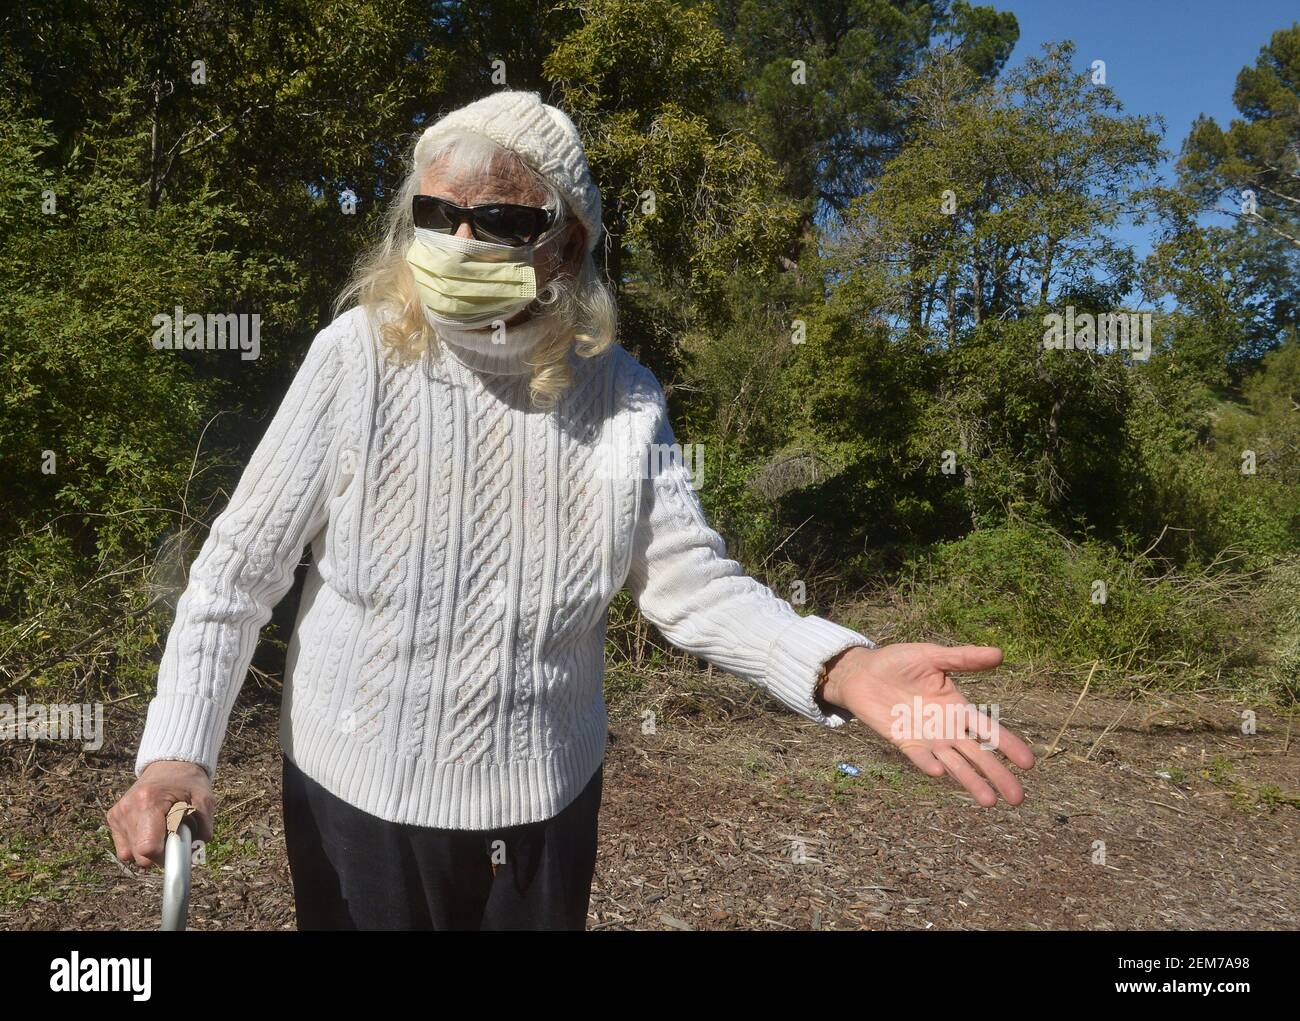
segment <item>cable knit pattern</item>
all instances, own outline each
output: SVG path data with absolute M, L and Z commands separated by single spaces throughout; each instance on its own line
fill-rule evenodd
M 457 675 L 447 713 L 450 725 L 445 735 L 444 757 L 459 762 L 479 760 L 488 752 L 502 681 L 507 559 L 513 544 L 511 498 L 513 448 L 509 405 L 496 393 L 490 393 L 481 379 L 471 374 L 466 386 L 471 407 L 469 467 L 464 523 L 466 556 L 476 569 L 463 575 L 459 600 L 463 614 L 453 650 Z
M 645 616 L 673 643 L 754 683 L 809 719 L 834 727 L 845 720 L 822 712 L 812 694 L 822 663 L 849 646 L 872 644 L 859 634 L 793 608 L 726 558 L 723 541 L 707 524 L 674 440 L 659 383 L 619 346 L 589 360 L 570 354 L 574 382 L 556 407 L 543 411 L 528 404 L 526 365 L 517 353 L 457 346 L 449 335 L 439 356 L 401 362 L 386 352 L 368 315 L 353 309 L 320 333 L 194 564 L 167 642 L 137 759 L 137 770 L 158 759 L 192 760 L 214 774 L 230 711 L 246 673 L 259 631 L 290 584 L 304 545 L 313 556 L 288 657 L 280 737 L 285 752 L 306 773 L 344 801 L 383 819 L 441 828 L 492 829 L 552 818 L 576 797 L 601 763 L 608 730 L 602 691 L 605 617 L 610 600 L 625 583 Z
M 420 608 L 417 617 L 417 659 L 408 705 L 407 722 L 401 727 L 405 752 L 408 756 L 420 756 L 425 743 L 427 722 L 442 621 L 448 562 L 447 555 L 449 528 L 445 524 L 427 530 L 427 548 L 424 553 Z M 439 399 L 433 400 L 433 385 L 424 387 L 425 413 L 433 423 L 432 450 L 448 450 L 454 435 L 453 405 L 439 386 Z M 431 484 L 434 488 L 430 506 L 440 508 L 449 507 L 452 471 L 435 473 Z M 429 365 L 426 357 L 426 372 L 434 373 L 440 368 Z
M 558 477 L 559 526 L 557 591 L 563 598 L 555 600 L 544 669 L 547 698 L 547 725 L 543 734 L 547 742 L 563 746 L 572 741 L 571 727 L 581 723 L 581 708 L 593 705 L 593 671 L 582 669 L 583 637 L 588 636 L 595 617 L 603 611 L 614 593 L 601 591 L 599 584 L 604 548 L 601 532 L 605 503 L 601 480 L 598 476 L 605 373 L 603 365 L 584 364 L 576 371 L 571 392 L 559 416 L 560 470 Z
M 344 727 L 363 740 L 370 740 L 384 729 L 382 716 L 389 703 L 389 689 L 409 665 L 412 630 L 405 612 L 408 604 L 408 577 L 414 564 L 410 554 L 415 538 L 415 495 L 421 476 L 410 469 L 417 459 L 419 428 L 413 412 L 418 398 L 419 371 L 415 363 L 402 364 L 388 352 L 382 362 L 381 398 L 374 418 L 376 454 L 372 460 L 373 473 L 367 480 L 367 495 L 373 494 L 372 515 L 374 524 L 367 567 L 369 613 L 364 651 L 356 672 L 357 686 L 343 720 Z
M 541 672 L 540 659 L 542 652 L 538 639 L 541 631 L 538 624 L 544 611 L 541 603 L 547 562 L 547 490 L 548 422 L 543 416 L 533 416 L 529 423 L 524 464 L 533 466 L 526 476 L 525 491 L 522 498 L 526 524 L 524 547 L 526 558 L 525 574 L 520 595 L 519 641 L 516 654 L 514 700 L 512 715 L 512 754 L 517 757 L 526 755 L 536 739 L 534 735 L 536 688 Z

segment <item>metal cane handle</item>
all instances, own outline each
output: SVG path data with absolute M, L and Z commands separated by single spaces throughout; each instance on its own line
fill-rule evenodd
M 191 882 L 192 833 L 188 821 L 182 818 L 172 830 L 170 825 L 165 847 L 162 913 L 161 931 L 181 931 L 185 930 Z

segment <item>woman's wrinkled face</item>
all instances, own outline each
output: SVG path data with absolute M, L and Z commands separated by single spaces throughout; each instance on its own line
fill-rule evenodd
M 541 207 L 546 204 L 548 193 L 528 172 L 521 161 L 506 154 L 495 157 L 486 174 L 465 174 L 448 167 L 445 158 L 432 163 L 421 178 L 421 193 L 438 197 L 461 206 L 473 206 L 498 202 Z M 543 242 L 536 252 L 534 266 L 539 290 L 562 271 L 577 276 L 585 242 L 585 231 L 578 221 L 570 219 L 560 233 Z M 461 222 L 455 236 L 469 239 L 473 237 L 469 222 Z M 507 321 L 507 325 L 514 325 L 526 319 L 529 314 L 525 309 Z

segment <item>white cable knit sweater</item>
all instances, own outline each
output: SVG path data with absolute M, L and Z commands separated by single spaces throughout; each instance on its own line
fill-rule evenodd
M 757 684 L 797 712 L 831 727 L 846 721 L 820 712 L 812 693 L 822 663 L 866 638 L 821 618 L 801 615 L 725 557 L 723 540 L 706 524 L 687 468 L 678 460 L 643 456 L 648 445 L 674 443 L 661 389 L 652 375 L 618 345 L 590 360 L 571 355 L 575 380 L 556 409 L 532 409 L 521 355 L 501 348 L 448 345 L 443 356 L 399 363 L 383 346 L 365 313 L 353 309 L 319 333 L 238 486 L 194 563 L 167 642 L 137 759 L 137 773 L 154 759 L 192 760 L 213 774 L 228 719 L 261 629 L 288 588 L 306 542 L 314 554 L 288 656 L 281 727 L 281 746 L 299 768 L 338 797 L 382 819 L 440 828 L 492 829 L 550 818 L 575 799 L 602 761 L 608 727 L 602 691 L 606 610 L 625 583 L 643 613 L 676 645 Z

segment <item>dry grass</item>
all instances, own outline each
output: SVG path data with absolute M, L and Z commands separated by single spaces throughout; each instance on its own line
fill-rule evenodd
M 1300 922 L 1297 750 L 1286 719 L 1261 711 L 1255 736 L 1241 734 L 1239 700 L 1188 694 L 1087 695 L 1025 672 L 966 679 L 968 697 L 1001 705 L 1002 720 L 1042 749 L 1056 738 L 1056 751 L 1027 776 L 1025 806 L 981 811 L 955 786 L 913 773 L 893 751 L 856 726 L 829 733 L 775 707 L 765 696 L 720 673 L 663 671 L 616 695 L 606 767 L 600 855 L 590 914 L 591 928 L 900 928 L 1295 929 Z M 0 775 L 0 815 L 7 821 L 0 851 L 0 926 L 7 928 L 149 928 L 157 924 L 159 881 L 117 864 L 99 820 L 129 779 L 130 757 L 143 719 L 129 703 L 110 710 L 106 748 L 89 757 L 56 746 L 6 747 Z M 190 919 L 194 929 L 292 927 L 293 914 L 279 810 L 279 770 L 272 693 L 252 691 L 257 700 L 236 710 L 223 760 L 218 838 L 197 878 Z M 835 769 L 841 761 L 860 767 L 855 779 Z M 643 733 L 644 710 L 654 712 L 654 733 Z M 1105 864 L 1093 862 L 1098 840 L 1105 842 Z

